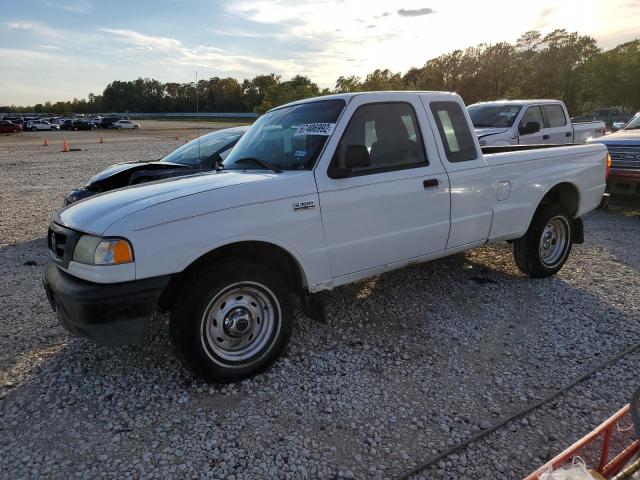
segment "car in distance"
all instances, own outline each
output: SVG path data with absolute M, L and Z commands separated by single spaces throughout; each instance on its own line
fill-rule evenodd
M 21 125 L 14 123 L 10 121 L 0 121 L 0 133 L 17 133 L 23 130 L 21 126 Z
M 137 123 L 135 123 L 130 120 L 126 120 L 122 119 L 112 123 L 112 128 L 115 129 L 137 129 L 141 126 Z
M 573 123 L 587 122 L 592 121 L 603 121 L 609 130 L 616 131 L 624 126 L 633 116 L 633 112 L 630 112 L 622 106 L 611 107 L 601 108 L 587 113 L 583 115 L 577 116 L 571 119 Z
M 105 116 L 101 118 L 100 125 L 100 127 L 106 129 L 113 128 L 113 124 L 118 121 L 123 120 L 128 120 L 128 118 L 124 118 L 120 116 L 112 115 L 108 115 L 110 116 Z
M 58 125 L 50 123 L 49 121 L 37 119 L 35 120 L 31 120 L 26 123 L 25 130 L 29 130 L 34 132 L 37 131 L 44 131 L 59 130 L 60 128 Z
M 481 102 L 469 106 L 468 110 L 481 146 L 492 146 L 525 144 L 553 144 L 584 143 L 587 139 L 604 135 L 606 130 L 605 122 L 595 121 L 573 124 L 569 118 L 568 112 L 563 102 L 558 100 L 505 100 L 503 101 Z
M 218 162 L 222 161 L 237 142 L 248 129 L 248 127 L 235 127 L 215 131 L 204 135 L 180 147 L 158 161 L 144 162 L 126 162 L 115 164 L 97 174 L 82 188 L 73 190 L 66 195 L 64 202 L 67 205 L 93 195 L 128 186 L 156 180 L 187 175 L 215 169 Z
M 235 382 L 266 370 L 285 350 L 294 326 L 294 294 L 309 317 L 324 318 L 321 300 L 313 294 L 406 266 L 451 255 L 492 242 L 511 241 L 516 264 L 524 274 L 537 279 L 552 276 L 564 266 L 574 244 L 583 242 L 583 216 L 597 207 L 604 192 L 608 153 L 604 145 L 521 145 L 480 148 L 463 101 L 458 95 L 444 92 L 367 92 L 324 96 L 280 106 L 259 117 L 215 171 L 129 187 L 74 203 L 57 214 L 47 233 L 50 261 L 45 274 L 45 290 L 61 324 L 73 333 L 107 346 L 142 341 L 150 327 L 148 320 L 157 308 L 170 312 L 169 332 L 178 357 L 195 374 L 214 383 Z
M 95 130 L 96 128 L 95 124 L 84 119 L 75 119 L 73 120 L 68 120 L 64 122 L 60 127 L 61 129 L 77 131 L 82 130 Z
M 588 141 L 591 143 L 599 143 L 607 146 L 611 159 L 611 166 L 610 173 L 607 180 L 607 191 L 612 194 L 616 194 L 635 195 L 640 194 L 640 111 L 631 120 L 620 129 L 614 133 L 595 139 Z

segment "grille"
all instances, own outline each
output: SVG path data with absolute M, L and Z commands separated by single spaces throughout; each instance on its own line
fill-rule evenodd
M 611 156 L 613 168 L 640 169 L 640 145 L 634 146 L 619 146 L 609 145 L 608 149 Z
M 57 258 L 61 259 L 64 257 L 65 247 L 66 242 L 67 238 L 63 233 L 55 232 L 49 228 L 48 237 L 48 243 L 49 249 L 53 254 Z

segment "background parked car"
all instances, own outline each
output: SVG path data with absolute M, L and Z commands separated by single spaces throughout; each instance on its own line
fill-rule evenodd
M 615 131 L 619 129 L 631 119 L 633 115 L 633 112 L 626 111 L 623 106 L 618 106 L 614 107 L 610 107 L 598 109 L 583 115 L 571 118 L 572 122 L 576 123 L 580 122 L 599 121 L 605 122 L 607 129 Z
M 71 191 L 65 198 L 65 205 L 69 204 L 96 194 L 131 185 L 162 179 L 181 176 L 214 170 L 219 162 L 225 159 L 227 155 L 249 127 L 247 126 L 224 129 L 206 134 L 182 146 L 158 161 L 125 162 L 113 165 L 94 176 L 83 188 Z
M 38 119 L 32 120 L 26 122 L 25 130 L 29 130 L 34 132 L 41 130 L 47 131 L 54 130 L 59 130 L 60 128 L 59 126 L 51 123 L 45 120 Z
M 504 100 L 491 102 L 481 102 L 468 106 L 468 110 L 481 146 L 494 146 L 538 144 L 554 144 L 583 143 L 589 138 L 594 138 L 604 135 L 606 127 L 604 123 L 599 121 L 576 123 L 571 123 L 565 104 L 559 100 Z
M 68 130 L 94 130 L 96 129 L 96 125 L 84 119 L 78 119 L 71 121 L 68 125 Z
M 118 120 L 112 124 L 112 128 L 117 129 L 137 129 L 141 126 L 137 123 L 135 123 L 130 120 Z
M 129 120 L 126 118 L 124 118 L 120 116 L 104 116 L 106 117 L 102 117 L 101 123 L 101 127 L 107 129 L 112 128 L 113 123 L 118 121 L 121 120 Z
M 21 125 L 13 123 L 9 121 L 1 121 L 0 124 L 0 133 L 17 133 L 21 131 L 22 131 L 22 129 Z
M 607 179 L 607 192 L 614 194 L 624 194 L 629 195 L 640 194 L 640 112 L 638 112 L 623 128 L 614 133 L 592 140 L 591 143 L 601 143 L 607 146 L 612 162 L 610 173 Z

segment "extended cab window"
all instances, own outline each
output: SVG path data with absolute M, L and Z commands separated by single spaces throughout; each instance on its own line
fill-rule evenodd
M 440 102 L 430 102 L 430 108 L 434 116 L 439 133 L 446 152 L 447 159 L 451 162 L 459 162 L 477 159 L 477 154 L 473 136 L 471 132 L 466 118 L 459 104 L 455 102 L 442 101 Z
M 345 159 L 348 146 L 364 146 L 368 152 L 370 161 L 368 165 L 355 166 L 351 167 L 351 175 L 371 174 L 380 172 L 424 166 L 428 164 L 420 132 L 414 110 L 409 103 L 379 103 L 360 106 L 354 113 L 338 145 L 332 161 L 331 168 L 343 168 L 347 165 Z
M 567 122 L 564 111 L 561 105 L 554 104 L 552 105 L 544 105 L 543 108 L 548 124 L 547 126 L 551 128 L 565 126 Z

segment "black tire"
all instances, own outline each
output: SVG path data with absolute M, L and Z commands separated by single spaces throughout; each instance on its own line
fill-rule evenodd
M 133 129 L 137 129 L 140 128 L 136 125 L 134 125 Z
M 535 215 L 527 232 L 522 238 L 516 240 L 513 245 L 514 258 L 519 269 L 525 274 L 534 278 L 544 278 L 554 275 L 562 268 L 569 256 L 573 241 L 572 218 L 559 204 L 550 204 L 540 208 Z M 565 231 L 563 241 L 560 233 L 554 235 L 553 231 Z M 544 234 L 547 239 L 542 239 Z
M 170 336 L 177 355 L 188 370 L 205 380 L 214 383 L 226 383 L 238 381 L 256 375 L 271 366 L 286 349 L 293 327 L 293 309 L 290 292 L 285 282 L 269 268 L 244 261 L 231 261 L 224 263 L 210 264 L 192 273 L 184 282 L 184 288 L 177 297 L 179 301 L 172 309 L 170 321 Z M 244 348 L 240 348 L 245 341 L 249 343 Z

